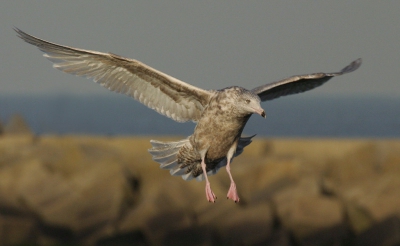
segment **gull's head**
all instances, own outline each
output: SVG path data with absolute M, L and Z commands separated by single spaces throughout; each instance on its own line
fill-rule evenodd
M 239 90 L 236 99 L 235 97 L 238 110 L 241 112 L 249 114 L 254 114 L 252 113 L 258 114 L 266 119 L 266 115 L 264 109 L 260 106 L 261 101 L 258 95 L 248 90 L 238 87 Z

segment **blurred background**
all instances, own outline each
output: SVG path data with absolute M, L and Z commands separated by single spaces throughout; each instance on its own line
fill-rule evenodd
M 330 1 L 151 1 L 106 1 L 102 0 L 64 1 L 39 0 L 35 1 L 0 1 L 0 245 L 256 245 L 400 245 L 400 213 L 400 89 L 398 80 L 400 32 L 400 1 L 346 0 Z M 224 170 L 209 179 L 219 199 L 215 205 L 205 201 L 203 183 L 184 181 L 159 168 L 148 153 L 150 137 L 163 140 L 180 139 L 191 134 L 195 125 L 191 123 L 178 123 L 156 113 L 128 97 L 111 92 L 89 80 L 63 73 L 53 68 L 40 51 L 16 37 L 13 26 L 42 39 L 68 46 L 112 53 L 135 59 L 188 83 L 206 89 L 218 89 L 233 85 L 251 88 L 294 75 L 319 72 L 337 72 L 357 58 L 363 58 L 363 63 L 359 70 L 333 79 L 321 87 L 306 93 L 281 98 L 262 104 L 268 118 L 252 117 L 244 130 L 245 135 L 257 134 L 257 138 L 232 165 L 241 200 L 239 205 L 223 198 L 229 187 L 229 179 Z
M 137 1 L 119 1 L 111 4 L 107 1 L 56 2 L 41 0 L 33 3 L 9 1 L 1 2 L 0 29 L 1 36 L 0 121 L 7 121 L 14 112 L 22 113 L 36 133 L 71 133 L 133 135 L 189 135 L 195 126 L 191 123 L 178 124 L 148 109 L 125 96 L 112 93 L 90 81 L 59 72 L 51 67 L 51 63 L 42 57 L 40 51 L 18 39 L 11 28 L 15 26 L 30 34 L 57 43 L 75 47 L 114 53 L 139 60 L 157 69 L 198 87 L 209 89 L 218 89 L 233 85 L 238 85 L 249 89 L 293 75 L 318 72 L 336 72 L 360 56 L 363 60 L 363 66 L 354 73 L 334 79 L 322 87 L 306 93 L 278 99 L 263 104 L 268 116 L 266 121 L 259 117 L 252 117 L 244 133 L 272 136 L 398 137 L 400 123 L 398 74 L 400 33 L 396 24 L 400 21 L 397 11 L 399 3 L 393 1 L 382 3 L 374 1 L 339 1 L 318 3 L 310 1 L 283 1 L 255 3 L 241 2 L 232 3 L 228 2 Z

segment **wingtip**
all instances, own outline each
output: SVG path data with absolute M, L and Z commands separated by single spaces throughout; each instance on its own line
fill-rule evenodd
M 351 63 L 355 63 L 357 67 L 357 68 L 360 67 L 361 63 L 362 65 L 362 58 L 359 58 L 357 59 Z
M 14 26 L 13 25 L 13 30 L 17 33 L 17 37 L 21 38 L 21 39 L 25 40 L 24 37 L 25 36 L 27 36 L 27 34 L 20 29 Z
M 352 62 L 347 66 L 341 70 L 342 75 L 343 74 L 352 72 L 356 70 L 361 66 L 362 62 L 362 58 L 359 58 L 357 59 Z
M 13 26 L 12 29 L 19 34 L 24 31 L 22 31 L 22 30 L 15 26 Z

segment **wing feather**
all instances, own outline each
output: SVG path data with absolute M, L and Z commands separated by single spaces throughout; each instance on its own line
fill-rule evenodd
M 64 72 L 92 79 L 97 83 L 110 90 L 130 96 L 152 109 L 179 122 L 191 121 L 197 121 L 200 117 L 203 110 L 208 103 L 213 92 L 198 88 L 165 74 L 138 61 L 126 58 L 110 53 L 104 53 L 95 51 L 79 49 L 60 45 L 37 38 L 15 28 L 20 38 L 38 48 L 43 52 L 45 57 L 54 63 L 54 67 Z
M 302 75 L 293 76 L 276 82 L 264 85 L 252 89 L 252 92 L 258 95 L 261 99 L 263 101 L 271 100 L 283 96 L 304 92 L 315 88 L 325 83 L 333 77 L 341 75 L 352 72 L 358 69 L 362 63 L 362 59 L 357 59 L 344 68 L 340 72 L 332 73 L 318 73 Z

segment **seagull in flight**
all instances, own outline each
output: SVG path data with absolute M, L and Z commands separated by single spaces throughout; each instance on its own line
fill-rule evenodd
M 200 181 L 205 180 L 205 189 L 206 197 L 209 202 L 215 202 L 216 197 L 211 188 L 208 176 L 215 174 L 220 168 L 225 166 L 231 182 L 226 198 L 236 202 L 240 200 L 230 169 L 233 158 L 241 154 L 244 148 L 251 143 L 252 137 L 242 137 L 241 132 L 252 114 L 257 114 L 265 118 L 266 114 L 259 103 L 283 96 L 300 93 L 311 90 L 322 85 L 334 77 L 355 71 L 361 64 L 361 59 L 355 60 L 338 72 L 330 73 L 316 73 L 292 76 L 282 80 L 260 86 L 250 90 L 236 85 L 218 90 L 207 90 L 196 87 L 157 70 L 139 61 L 114 54 L 75 48 L 54 43 L 30 35 L 17 28 L 14 28 L 20 38 L 26 42 L 35 46 L 45 54 L 42 55 L 52 62 L 54 67 L 64 72 L 91 79 L 109 90 L 128 95 L 150 108 L 178 122 L 192 121 L 197 123 L 192 135 L 180 141 L 166 142 L 151 140 L 152 147 L 149 151 L 162 168 L 170 170 L 171 175 L 180 176 L 185 180 L 196 179 Z

